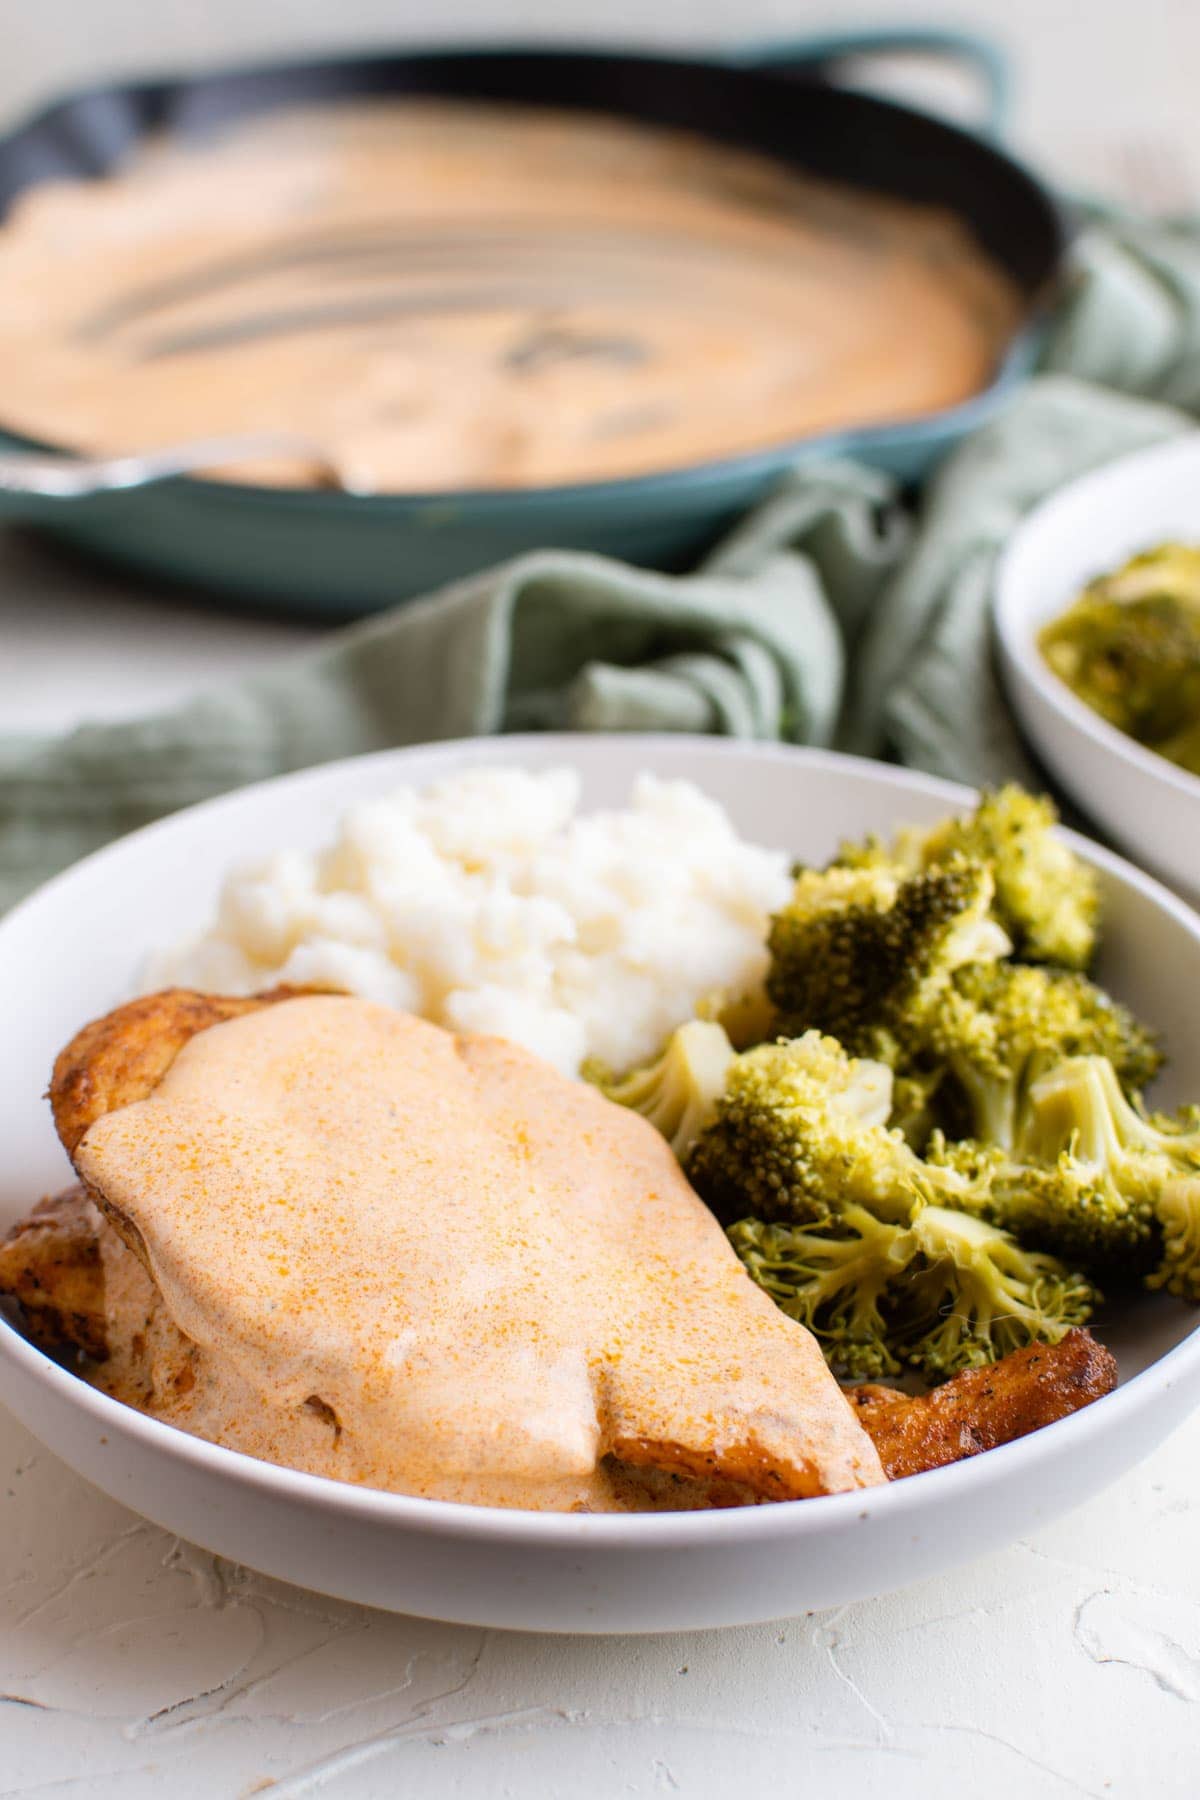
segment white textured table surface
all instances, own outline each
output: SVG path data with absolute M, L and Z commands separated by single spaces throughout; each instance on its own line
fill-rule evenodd
M 940 1795 L 1194 1799 L 1200 1783 L 1200 1416 L 1127 1480 L 1030 1541 L 911 1591 L 830 1614 L 732 1633 L 604 1642 L 508 1636 L 376 1615 L 269 1582 L 182 1545 L 86 1487 L 0 1411 L 0 1796 L 44 1792 L 128 1799 L 249 1795 L 419 1796 L 421 1800 L 685 1795 L 887 1793 L 891 1800 L 940 1800 Z M 128 591 L 21 541 L 0 539 L 0 729 L 34 729 L 151 708 L 307 639 L 299 628 L 227 618 Z M 1021 125 L 1029 143 L 1098 182 L 1160 162 L 1164 133 L 1180 166 L 1200 167 L 1194 88 L 1200 13 L 1193 0 L 1098 1 L 1086 11 L 1064 0 L 980 0 L 955 10 L 1024 44 L 1030 77 Z M 381 0 L 348 0 L 334 13 L 318 0 L 222 0 L 149 10 L 132 0 L 48 0 L 10 15 L 0 0 L 7 52 L 0 66 L 0 110 L 107 66 L 159 64 L 394 33 L 395 9 Z M 719 1 L 667 0 L 655 15 L 661 34 L 754 35 L 804 29 L 822 9 L 802 1 L 744 5 L 733 27 Z M 569 10 L 554 0 L 519 7 L 463 0 L 456 27 L 569 30 Z M 641 36 L 644 8 L 622 0 L 605 9 L 612 28 Z M 420 4 L 405 11 L 413 34 L 442 30 L 441 10 Z M 884 0 L 874 15 L 912 13 L 900 0 Z
M 1193 1799 L 1200 1789 L 1200 1608 L 1196 1589 L 1200 1426 L 1181 1433 L 1135 1477 L 1036 1539 L 902 1595 L 768 1627 L 647 1639 L 547 1639 L 440 1626 L 345 1607 L 217 1563 L 92 1493 L 14 1425 L 3 1435 L 0 1528 L 6 1565 L 0 1657 L 0 1793 L 82 1794 L 119 1800 L 197 1800 L 259 1792 L 425 1800 L 689 1795 L 858 1796 L 877 1790 L 893 1799 Z

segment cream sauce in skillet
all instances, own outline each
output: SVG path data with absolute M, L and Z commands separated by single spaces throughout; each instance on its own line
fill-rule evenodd
M 1018 292 L 951 213 L 806 178 L 759 154 L 602 115 L 416 100 L 349 104 L 263 116 L 191 146 L 150 143 L 108 179 L 40 184 L 18 198 L 0 232 L 0 417 L 9 429 L 76 449 L 106 453 L 230 431 L 292 431 L 320 444 L 357 486 L 391 492 L 540 486 L 639 475 L 762 448 L 833 428 L 900 420 L 960 402 L 987 384 L 1022 311 Z M 268 482 L 315 480 L 313 468 L 279 461 L 239 472 Z

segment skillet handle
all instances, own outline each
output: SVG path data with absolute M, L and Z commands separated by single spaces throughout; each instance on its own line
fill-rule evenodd
M 936 28 L 883 27 L 822 34 L 797 40 L 751 45 L 728 53 L 725 59 L 737 66 L 794 75 L 799 80 L 835 81 L 840 65 L 857 58 L 914 55 L 942 58 L 965 65 L 978 81 L 982 99 L 981 117 L 973 129 L 985 136 L 1000 135 L 1007 121 L 1010 98 L 1010 68 L 1008 58 L 997 45 L 973 33 Z

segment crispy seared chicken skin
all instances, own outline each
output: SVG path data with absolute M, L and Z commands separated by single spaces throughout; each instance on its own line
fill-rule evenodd
M 596 1490 L 596 1505 L 721 1505 L 790 1498 L 875 1484 L 885 1477 L 869 1437 L 844 1408 L 813 1339 L 773 1312 L 728 1259 L 725 1242 L 656 1133 L 602 1098 L 498 1040 L 460 1038 L 376 1008 L 373 1031 L 411 1044 L 414 1056 L 450 1057 L 444 1072 L 469 1109 L 476 1087 L 489 1106 L 517 1078 L 530 1084 L 532 1112 L 518 1134 L 525 1166 L 551 1180 L 549 1122 L 560 1106 L 569 1117 L 556 1128 L 589 1143 L 591 1171 L 611 1169 L 612 1217 L 571 1210 L 570 1181 L 561 1199 L 550 1185 L 539 1204 L 555 1230 L 577 1215 L 579 1238 L 629 1265 L 609 1289 L 609 1309 L 638 1290 L 640 1249 L 622 1230 L 648 1198 L 667 1238 L 658 1250 L 668 1288 L 674 1248 L 681 1257 L 676 1289 L 653 1307 L 674 1305 L 680 1319 L 711 1318 L 710 1348 L 698 1362 L 679 1352 L 672 1389 L 647 1337 L 640 1351 L 636 1334 L 653 1323 L 628 1321 L 629 1335 L 598 1377 L 599 1456 L 616 1467 L 612 1489 Z M 247 1019 L 293 999 L 320 1010 L 337 1005 L 344 1027 L 357 1030 L 356 1002 L 284 989 L 245 1000 L 173 990 L 138 1000 L 84 1028 L 56 1061 L 49 1097 L 60 1137 L 85 1176 L 83 1195 L 77 1190 L 26 1222 L 0 1252 L 0 1288 L 25 1300 L 31 1329 L 46 1343 L 76 1343 L 107 1391 L 188 1428 L 206 1381 L 206 1350 L 190 1344 L 166 1313 L 138 1225 L 96 1172 L 94 1126 L 154 1095 L 184 1046 L 211 1027 L 242 1020 L 237 1029 L 271 1037 Z M 308 1403 L 322 1430 L 342 1431 L 336 1410 L 313 1394 Z M 440 1154 L 427 1122 L 417 1119 L 415 1154 Z M 455 1204 L 487 1226 L 473 1181 Z M 324 1030 L 333 1080 L 337 1078 L 338 1036 L 331 1017 Z M 117 1273 L 123 1314 L 116 1317 L 103 1289 Z M 719 1351 L 721 1342 L 738 1343 L 739 1357 L 730 1364 Z M 328 1473 L 323 1447 L 304 1465 Z M 429 1045 L 431 1035 L 457 1047 L 457 1053 Z
M 274 1003 L 299 996 L 305 989 L 280 987 L 253 997 L 214 996 L 183 989 L 167 989 L 128 1003 L 85 1026 L 56 1058 L 49 1093 L 56 1129 L 69 1155 L 73 1156 L 88 1128 L 104 1115 L 147 1097 L 162 1079 L 184 1045 L 200 1031 Z
M 51 1352 L 77 1350 L 86 1360 L 101 1361 L 108 1357 L 111 1326 L 102 1251 L 103 1219 L 80 1184 L 59 1195 L 42 1200 L 25 1219 L 18 1222 L 0 1244 L 0 1291 L 19 1301 L 29 1338 Z
M 0 1292 L 19 1300 L 29 1338 L 52 1354 L 76 1352 L 89 1382 L 125 1403 L 167 1419 L 193 1387 L 195 1348 L 172 1322 L 150 1277 L 80 1184 L 43 1201 L 0 1242 Z
M 1117 1381 L 1117 1366 L 1112 1354 L 1085 1330 L 1076 1327 L 1055 1346 L 1032 1345 L 1013 1352 L 992 1365 L 966 1371 L 925 1395 L 914 1397 L 880 1385 L 865 1385 L 849 1390 L 848 1397 L 879 1452 L 886 1472 L 892 1480 L 965 1459 L 1026 1435 L 1076 1411 L 1113 1390 Z
M 126 1398 L 130 1388 L 150 1411 L 156 1399 L 186 1383 L 191 1347 L 163 1319 L 156 1288 L 79 1184 L 42 1203 L 0 1243 L 0 1290 L 20 1301 L 29 1335 L 48 1351 L 77 1350 L 84 1359 L 103 1366 L 112 1356 L 120 1366 L 91 1371 L 98 1384 Z M 876 1384 L 851 1389 L 846 1396 L 877 1449 L 888 1477 L 893 1480 L 961 1460 L 1025 1435 L 1086 1406 L 1112 1390 L 1118 1377 L 1114 1357 L 1087 1332 L 1076 1328 L 1054 1347 L 1036 1346 L 1016 1351 L 994 1365 L 963 1373 L 927 1395 L 914 1396 Z M 709 1504 L 736 1503 L 746 1497 L 734 1485 L 709 1493 Z

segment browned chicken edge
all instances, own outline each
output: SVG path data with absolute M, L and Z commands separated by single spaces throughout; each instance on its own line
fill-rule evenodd
M 66 1151 L 72 1158 L 87 1130 L 101 1117 L 147 1097 L 161 1081 L 182 1048 L 197 1032 L 312 990 L 282 986 L 251 997 L 209 996 L 185 989 L 167 989 L 127 1003 L 83 1027 L 55 1059 L 49 1094 L 55 1125 Z
M 888 1477 L 893 1480 L 962 1460 L 1022 1437 L 1076 1411 L 1113 1390 L 1117 1383 L 1117 1364 L 1111 1353 L 1084 1329 L 1074 1327 L 1056 1346 L 1034 1345 L 1015 1351 L 993 1364 L 965 1371 L 922 1397 L 909 1396 L 883 1386 L 865 1385 L 848 1391 L 848 1399 L 875 1444 Z

